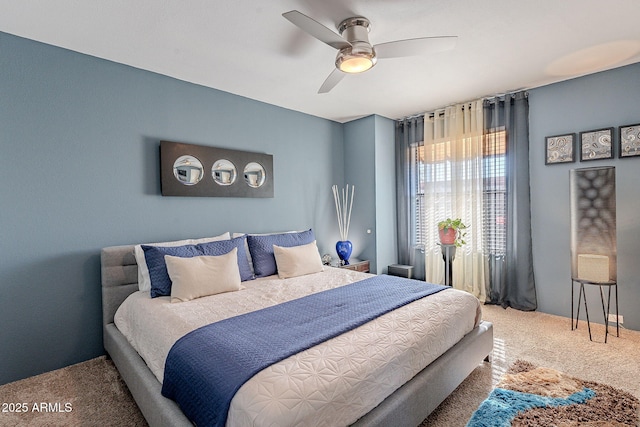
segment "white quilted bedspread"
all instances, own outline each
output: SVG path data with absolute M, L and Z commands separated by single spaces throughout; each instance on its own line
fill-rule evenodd
M 349 425 L 368 412 L 472 330 L 480 322 L 481 306 L 477 299 L 466 292 L 450 289 L 416 301 L 322 344 L 290 357 L 260 372 L 240 388 L 232 401 L 226 426 L 332 426 Z M 115 314 L 115 324 L 146 362 L 157 379 L 162 383 L 165 359 L 171 347 L 180 337 L 197 328 L 219 320 L 367 278 L 368 274 L 336 268 L 325 268 L 324 272 L 282 281 L 275 276 L 242 283 L 246 289 L 198 299 L 188 302 L 171 304 L 168 297 L 151 299 L 148 292 L 136 292 L 127 298 Z

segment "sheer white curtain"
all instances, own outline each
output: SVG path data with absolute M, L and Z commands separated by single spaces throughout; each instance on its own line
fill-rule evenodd
M 422 212 L 422 218 L 425 254 L 425 276 L 427 282 L 444 283 L 444 265 L 438 236 L 437 223 L 447 218 L 460 218 L 468 226 L 465 245 L 457 249 L 453 267 L 453 287 L 470 292 L 484 302 L 486 298 L 485 283 L 486 260 L 483 254 L 483 205 L 482 200 L 483 184 L 482 180 L 483 144 L 483 100 L 479 100 L 453 106 L 434 112 L 433 117 L 424 117 L 424 145 L 422 175 L 420 180 L 423 187 L 424 201 Z

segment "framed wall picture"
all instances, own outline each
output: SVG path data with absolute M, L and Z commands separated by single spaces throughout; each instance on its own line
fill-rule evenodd
M 583 132 L 580 133 L 580 161 L 587 161 L 613 158 L 613 148 L 614 128 L 611 127 Z
M 619 158 L 623 158 L 640 156 L 640 124 L 633 125 L 619 126 Z
M 161 195 L 167 196 L 274 198 L 274 190 L 273 156 L 268 154 L 168 141 L 160 141 L 160 163 Z
M 545 164 L 571 163 L 575 161 L 576 158 L 575 153 L 575 149 L 576 133 L 571 133 L 569 134 L 559 135 L 546 137 Z

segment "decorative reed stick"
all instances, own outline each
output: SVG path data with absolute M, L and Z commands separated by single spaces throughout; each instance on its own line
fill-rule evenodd
M 333 185 L 332 188 L 336 210 L 340 235 L 342 241 L 348 240 L 348 235 L 355 190 L 355 186 L 351 184 L 351 191 L 348 183 L 345 188 L 340 191 L 336 185 Z

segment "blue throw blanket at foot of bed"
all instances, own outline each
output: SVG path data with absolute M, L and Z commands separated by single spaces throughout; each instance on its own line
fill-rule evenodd
M 366 323 L 390 311 L 427 296 L 450 288 L 392 276 L 380 275 L 355 283 L 315 294 L 257 311 L 223 320 L 200 328 L 179 339 L 170 350 L 166 360 L 162 394 L 178 403 L 185 415 L 199 426 L 224 426 L 231 401 L 238 389 L 253 376 L 268 366 Z

